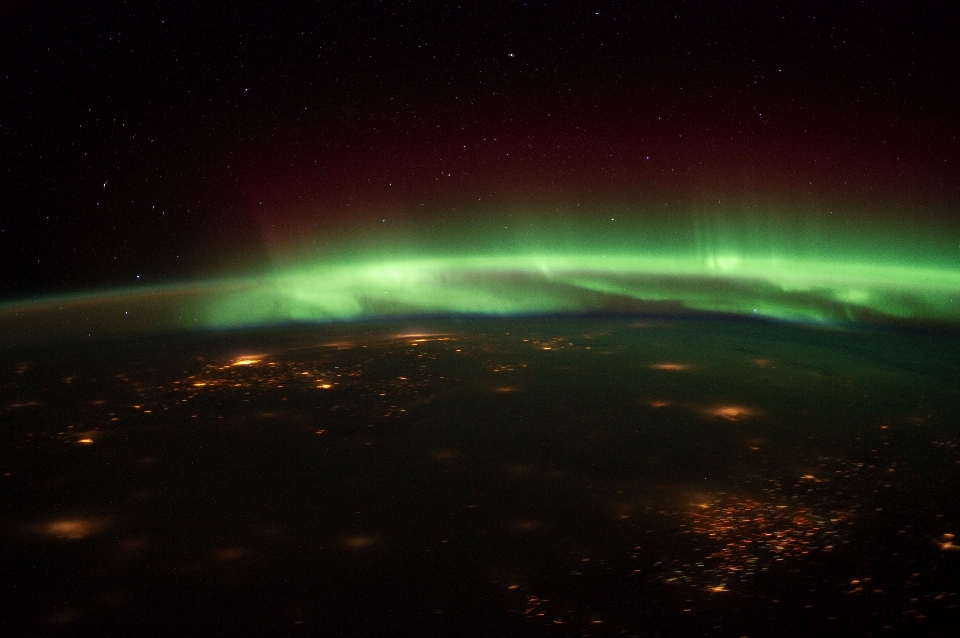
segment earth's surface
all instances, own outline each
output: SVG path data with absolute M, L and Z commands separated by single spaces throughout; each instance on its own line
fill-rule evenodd
M 0 568 L 0 634 L 246 634 L 447 635 L 615 635 L 952 634 L 960 619 L 960 417 L 960 341 L 955 333 L 900 330 L 841 330 L 727 319 L 555 318 L 374 323 L 131 339 L 0 352 Z

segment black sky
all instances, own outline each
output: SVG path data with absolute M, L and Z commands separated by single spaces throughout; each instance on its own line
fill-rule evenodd
M 407 223 L 440 224 L 464 214 L 461 202 L 483 201 L 491 212 L 499 205 L 705 198 L 738 194 L 861 210 L 889 207 L 910 211 L 910 223 L 951 223 L 960 202 L 960 70 L 960 23 L 950 2 L 315 2 L 311 3 L 13 2 L 0 9 L 0 193 L 0 298 L 245 272 L 268 263 L 268 243 L 282 236 L 362 226 L 389 214 Z

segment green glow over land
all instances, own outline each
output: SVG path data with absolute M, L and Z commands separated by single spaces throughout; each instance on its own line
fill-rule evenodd
M 247 325 L 295 320 L 333 320 L 385 315 L 430 314 L 485 314 L 500 315 L 619 311 L 700 311 L 729 313 L 818 322 L 869 322 L 873 319 L 931 320 L 949 322 L 960 320 L 960 271 L 923 267 L 823 260 L 765 259 L 723 254 L 706 259 L 682 257 L 536 253 L 513 255 L 450 257 L 362 262 L 343 266 L 294 268 L 246 283 L 233 292 L 220 291 L 202 302 L 203 324 L 213 326 Z
M 441 233 L 383 232 L 332 249 L 290 251 L 268 272 L 244 278 L 225 278 L 168 286 L 107 291 L 10 303 L 0 308 L 0 326 L 11 334 L 71 332 L 132 333 L 156 330 L 230 327 L 420 315 L 484 315 L 503 316 L 562 313 L 669 313 L 710 312 L 818 323 L 937 323 L 960 326 L 960 247 L 954 237 L 884 228 L 868 232 L 811 225 L 731 224 L 619 224 L 611 218 L 610 225 L 599 229 L 571 223 L 550 233 L 534 232 L 532 224 L 517 224 L 518 230 L 496 224 Z
M 225 326 L 301 320 L 338 320 L 372 316 L 420 314 L 482 314 L 499 315 L 600 312 L 719 312 L 801 321 L 855 323 L 910 321 L 960 322 L 960 249 L 956 230 L 904 223 L 900 217 L 875 215 L 866 221 L 828 211 L 802 215 L 783 211 L 773 214 L 684 211 L 675 215 L 643 215 L 630 210 L 576 215 L 516 214 L 507 216 L 471 215 L 474 224 L 426 226 L 416 234 L 411 227 L 370 232 L 359 242 L 321 251 L 304 246 L 268 275 L 251 281 L 236 293 L 220 294 L 197 307 L 205 325 Z

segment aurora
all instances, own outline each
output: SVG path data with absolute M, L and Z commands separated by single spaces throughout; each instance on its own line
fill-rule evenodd
M 500 219 L 480 227 L 447 229 L 442 233 L 387 233 L 339 243 L 344 248 L 335 253 L 313 254 L 303 247 L 277 258 L 273 268 L 248 276 L 224 277 L 145 288 L 104 290 L 6 303 L 0 310 L 0 324 L 8 340 L 62 336 L 265 326 L 293 322 L 322 322 L 394 317 L 478 315 L 501 316 L 600 313 L 717 313 L 823 324 L 960 323 L 960 274 L 945 238 L 915 232 L 907 238 L 881 228 L 858 238 L 835 227 L 791 225 L 781 220 L 776 232 L 750 219 L 737 224 L 712 219 L 711 225 L 680 222 L 657 226 L 628 218 L 616 226 L 615 217 L 606 228 L 572 222 L 551 232 L 531 232 L 532 222 L 505 229 Z
M 956 301 L 960 292 L 960 272 L 933 268 L 822 260 L 768 259 L 723 255 L 706 260 L 682 257 L 536 253 L 528 254 L 374 261 L 335 267 L 297 268 L 258 279 L 211 285 L 211 297 L 194 310 L 206 327 L 255 325 L 293 320 L 336 320 L 383 315 L 466 314 L 506 315 L 653 309 L 750 314 L 781 319 L 820 322 L 859 322 L 882 318 L 950 322 L 960 318 Z

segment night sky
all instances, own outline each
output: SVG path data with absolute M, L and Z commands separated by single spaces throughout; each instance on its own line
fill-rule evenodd
M 0 192 L 0 299 L 263 275 L 302 262 L 403 245 L 420 254 L 481 253 L 525 241 L 568 245 L 583 236 L 598 253 L 611 237 L 652 235 L 668 241 L 688 226 L 740 228 L 782 244 L 798 229 L 808 229 L 804 245 L 851 246 L 861 237 L 886 257 L 906 245 L 913 261 L 927 254 L 942 268 L 960 267 L 960 40 L 951 3 L 855 2 L 343 2 L 283 3 L 46 2 L 7 2 L 0 11 Z

